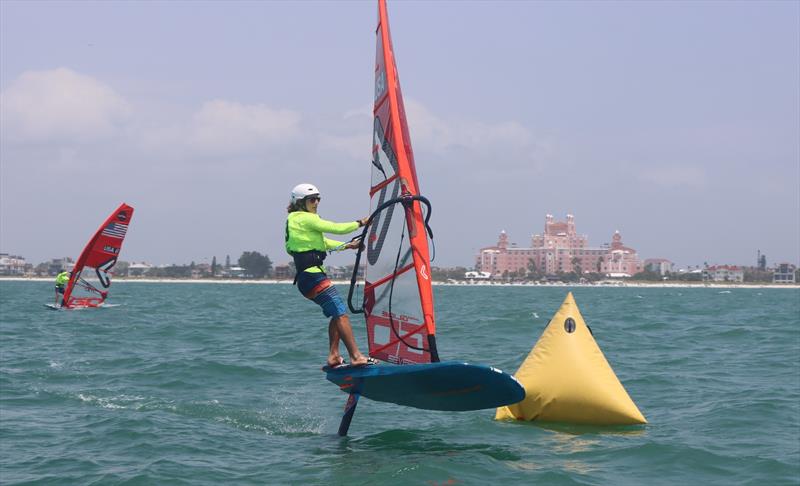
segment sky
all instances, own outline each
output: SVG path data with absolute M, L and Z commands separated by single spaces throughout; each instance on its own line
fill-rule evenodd
M 578 232 L 587 235 L 592 246 L 608 243 L 616 229 L 641 258 L 667 258 L 679 265 L 728 264 L 755 265 L 757 250 L 766 255 L 769 263 L 800 263 L 800 1 L 586 2 L 388 1 L 390 24 L 422 194 L 431 199 L 437 266 L 472 266 L 478 249 L 493 245 L 503 229 L 518 246 L 527 247 L 533 234 L 543 232 L 545 215 L 574 215 Z M 33 263 L 65 256 L 76 257 L 101 222 L 123 201 L 136 208 L 120 259 L 158 264 L 236 260 L 243 251 L 265 252 L 276 264 L 289 261 L 283 249 L 285 210 L 292 187 L 301 182 L 315 183 L 322 191 L 321 217 L 346 222 L 368 215 L 375 47 L 376 1 L 91 2 L 1 0 L 0 5 L 0 252 L 20 254 Z M 352 263 L 351 254 L 332 257 L 331 264 Z

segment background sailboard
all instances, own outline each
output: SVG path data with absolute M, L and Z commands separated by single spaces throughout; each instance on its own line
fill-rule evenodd
M 105 303 L 111 283 L 112 269 L 116 263 L 134 211 L 133 207 L 123 203 L 110 215 L 98 229 L 89 241 L 76 262 L 63 296 L 64 307 L 71 309 L 85 307 L 99 307 Z

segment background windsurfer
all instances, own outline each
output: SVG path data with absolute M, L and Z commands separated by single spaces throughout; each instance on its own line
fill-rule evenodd
M 65 291 L 66 286 L 70 278 L 70 272 L 68 272 L 63 269 L 61 269 L 57 275 L 55 281 L 55 290 L 56 292 L 54 305 L 58 305 L 58 298 L 59 294 L 63 295 Z M 64 302 L 62 298 L 61 306 L 64 307 Z
M 344 302 L 326 274 L 322 265 L 328 249 L 357 249 L 362 242 L 356 240 L 349 243 L 344 243 L 324 237 L 324 233 L 347 234 L 352 232 L 366 224 L 369 218 L 347 223 L 337 223 L 321 219 L 316 212 L 321 199 L 319 190 L 311 184 L 299 184 L 292 190 L 285 230 L 285 246 L 287 251 L 294 259 L 296 270 L 295 283 L 303 296 L 317 303 L 322 309 L 325 316 L 330 317 L 329 328 L 329 353 L 326 365 L 333 367 L 345 363 L 339 352 L 339 340 L 345 344 L 352 366 L 371 364 L 373 360 L 360 352 L 356 343 Z

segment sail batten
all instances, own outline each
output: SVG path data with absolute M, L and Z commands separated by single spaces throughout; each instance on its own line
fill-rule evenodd
M 398 178 L 397 174 L 394 174 L 394 175 L 388 178 L 382 182 L 373 187 L 370 191 L 370 196 L 372 196 L 379 191 L 385 187 L 389 184 L 393 182 Z
M 386 276 L 375 282 L 365 285 L 365 291 L 368 291 L 376 287 L 378 287 L 386 283 L 408 271 L 416 267 L 412 264 L 410 264 L 402 268 L 401 268 L 392 274 Z
M 408 338 L 421 331 L 425 324 L 423 324 L 409 331 L 402 335 L 397 335 L 397 341 L 390 342 L 375 349 L 374 352 L 380 352 L 389 347 L 393 345 L 398 341 L 402 341 Z

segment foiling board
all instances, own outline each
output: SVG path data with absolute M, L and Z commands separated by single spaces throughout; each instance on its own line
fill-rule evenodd
M 51 310 L 74 310 L 94 308 L 108 308 L 117 307 L 123 304 L 110 304 L 104 303 L 94 307 L 76 307 L 68 309 L 65 309 L 59 305 L 51 304 L 42 304 L 47 308 Z
M 426 364 L 400 365 L 382 365 L 323 367 L 327 379 L 339 386 L 341 390 L 347 393 L 357 392 L 368 399 L 422 409 L 446 411 L 463 411 L 489 409 L 522 401 L 525 396 L 525 389 L 514 377 L 492 367 L 454 361 Z

